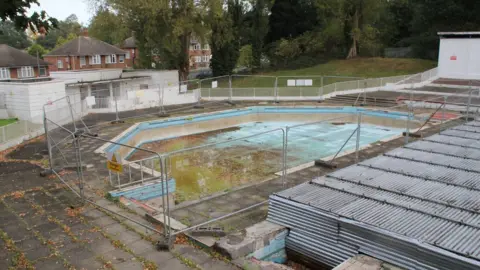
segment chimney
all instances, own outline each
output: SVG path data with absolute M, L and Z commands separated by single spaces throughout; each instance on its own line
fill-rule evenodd
M 88 37 L 88 28 L 83 28 L 82 31 L 81 35 L 85 37 Z

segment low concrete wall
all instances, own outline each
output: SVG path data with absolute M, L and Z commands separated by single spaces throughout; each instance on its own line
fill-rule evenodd
M 50 81 L 29 83 L 14 83 L 8 82 L 0 83 L 0 92 L 5 92 L 6 106 L 9 117 L 14 117 L 23 120 L 27 120 L 36 123 L 41 123 L 43 120 L 43 105 L 63 97 L 66 95 L 64 82 L 59 80 L 54 80 Z
M 245 229 L 245 234 L 239 233 L 229 235 L 221 239 L 216 242 L 214 248 L 221 253 L 231 259 L 235 259 L 249 255 L 249 257 L 257 257 L 265 258 L 273 254 L 273 255 L 281 251 L 285 246 L 285 240 L 287 233 L 287 228 L 278 225 L 267 221 L 263 221 Z

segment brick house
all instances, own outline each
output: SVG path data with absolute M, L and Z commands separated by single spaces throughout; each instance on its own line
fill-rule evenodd
M 91 69 L 107 69 L 111 68 L 122 69 L 128 67 L 127 62 L 129 59 L 129 55 L 123 50 L 119 48 L 102 41 L 86 36 L 80 36 L 58 48 L 53 50 L 44 56 L 46 62 L 50 63 L 50 71 L 57 71 L 86 70 Z
M 11 81 L 26 80 L 42 78 L 49 78 L 49 64 L 45 61 L 29 55 L 29 54 L 23 51 L 16 49 L 5 44 L 0 44 L 0 81 Z
M 190 67 L 193 70 L 203 68 L 208 68 L 210 65 L 210 60 L 212 56 L 210 46 L 207 44 L 202 45 L 197 39 L 193 38 L 192 37 L 191 41 L 189 53 Z M 138 56 L 139 51 L 134 37 L 128 38 L 122 42 L 119 46 L 121 48 L 128 52 L 129 52 L 130 59 L 128 60 L 129 66 L 133 66 L 135 64 L 135 60 Z
M 121 49 L 125 50 L 126 56 L 125 63 L 126 63 L 128 67 L 134 67 L 136 58 L 138 57 L 138 52 L 139 54 L 138 48 L 137 48 L 135 39 L 132 35 L 132 37 L 128 38 L 121 43 L 118 47 L 123 48 Z

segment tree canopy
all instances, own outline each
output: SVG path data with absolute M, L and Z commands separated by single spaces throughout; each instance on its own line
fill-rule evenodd
M 131 31 L 128 30 L 127 24 L 124 20 L 124 17 L 118 15 L 108 9 L 104 7 L 100 7 L 96 12 L 94 17 L 93 17 L 89 27 L 89 34 L 90 36 L 106 42 L 110 44 L 118 44 L 127 38 L 131 36 Z
M 12 22 L 6 21 L 2 21 L 4 22 L 0 22 L 0 44 L 6 44 L 12 47 L 19 49 L 24 49 L 28 47 L 31 43 L 28 39 L 26 34 L 25 31 L 19 31 Z
M 45 11 L 41 11 L 40 13 L 36 12 L 29 16 L 27 14 L 27 10 L 33 5 L 39 5 L 38 0 L 2 0 L 2 4 L 0 6 L 0 18 L 3 22 L 8 20 L 13 22 L 17 29 L 23 30 L 29 28 L 33 32 L 39 32 L 43 34 L 47 32 L 52 28 L 56 28 L 58 21 L 54 18 L 49 17 Z
M 377 56 L 382 56 L 385 47 L 412 47 L 418 58 L 435 58 L 438 51 L 438 31 L 459 31 L 478 30 L 480 26 L 480 2 L 476 0 L 263 0 L 177 0 L 167 1 L 145 0 L 140 1 L 122 0 L 92 0 L 100 6 L 90 26 L 91 35 L 107 42 L 115 44 L 127 37 L 133 32 L 140 51 L 139 66 L 149 68 L 152 62 L 157 62 L 157 68 L 178 69 L 180 78 L 185 79 L 189 71 L 189 49 L 194 39 L 209 43 L 213 54 L 210 65 L 215 75 L 230 74 L 237 65 L 260 68 L 268 64 L 273 68 L 296 67 L 315 64 L 330 58 L 347 58 Z
M 57 28 L 51 30 L 48 34 L 44 35 L 34 36 L 35 42 L 43 47 L 48 50 L 51 50 L 56 47 L 60 44 L 64 44 L 65 42 L 70 40 L 76 37 L 81 34 L 82 29 L 82 25 L 78 22 L 78 18 L 75 14 L 71 14 L 64 20 L 58 22 Z

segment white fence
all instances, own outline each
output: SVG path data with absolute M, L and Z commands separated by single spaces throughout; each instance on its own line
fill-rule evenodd
M 272 100 L 276 101 L 287 100 L 322 100 L 336 95 L 384 90 L 396 90 L 408 87 L 417 87 L 422 86 L 437 77 L 437 68 L 419 74 L 391 77 L 355 80 L 347 77 L 323 76 L 314 76 L 312 86 L 286 86 L 288 78 L 272 77 L 264 76 L 258 87 L 236 87 L 227 76 L 220 77 L 217 89 L 211 86 L 215 79 L 210 78 L 202 81 L 194 81 L 183 84 L 189 86 L 184 88 L 178 85 L 169 85 L 165 87 L 158 86 L 147 89 L 131 89 L 113 96 L 98 96 L 95 100 L 95 104 L 88 105 L 85 99 L 72 104 L 75 114 L 82 117 L 90 113 L 111 113 L 180 104 L 196 103 L 200 100 Z M 12 124 L 0 127 L 0 151 L 37 136 L 43 134 L 43 116 L 39 115 L 27 120 L 22 120 Z M 301 76 L 303 82 L 308 81 L 308 76 Z M 279 78 L 286 81 L 280 83 L 281 87 L 278 87 Z M 0 95 L 0 111 L 2 102 L 2 95 Z M 270 88 L 265 84 L 273 84 Z M 211 87 L 204 88 L 207 84 Z M 341 81 L 343 77 L 348 79 Z
M 273 77 L 271 86 L 263 84 L 256 87 L 245 87 L 237 88 L 234 84 L 230 83 L 230 87 L 225 83 L 212 83 L 212 85 L 222 85 L 218 87 L 209 87 L 200 89 L 201 97 L 204 100 L 222 100 L 226 99 L 233 100 L 269 100 L 273 101 L 290 100 L 321 100 L 332 97 L 336 95 L 349 94 L 382 90 L 391 90 L 402 89 L 406 87 L 421 87 L 437 77 L 437 68 L 421 73 L 409 75 L 379 78 L 361 79 L 351 79 L 348 77 L 341 77 L 325 76 L 320 80 L 321 84 L 311 83 L 315 80 L 303 75 L 299 86 L 287 86 L 289 87 L 278 86 L 279 77 Z M 327 78 L 331 81 L 338 81 L 323 85 Z M 299 80 L 292 79 L 292 84 Z M 310 86 L 303 85 L 307 81 Z M 251 76 L 253 82 L 256 76 Z M 203 86 L 206 84 L 199 84 Z

